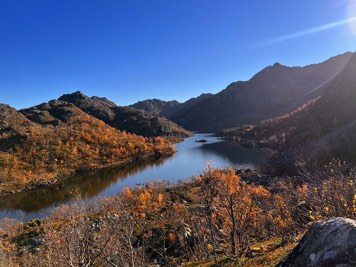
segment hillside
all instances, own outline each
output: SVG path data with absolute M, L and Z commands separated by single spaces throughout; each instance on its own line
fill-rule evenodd
M 79 91 L 71 94 L 66 94 L 60 97 L 59 100 L 74 104 L 77 107 L 81 109 L 85 112 L 103 121 L 113 127 L 119 130 L 124 130 L 128 132 L 149 137 L 159 136 L 182 137 L 186 137 L 192 134 L 166 118 L 165 118 L 152 113 L 145 112 L 132 107 L 127 107 L 119 106 L 105 98 L 95 97 L 96 96 L 90 98 Z
M 324 161 L 335 157 L 341 159 L 346 160 L 351 163 L 356 163 L 356 63 L 356 54 L 349 61 L 342 72 L 326 84 L 320 88 L 324 93 L 306 105 L 293 112 L 277 118 L 263 122 L 254 126 L 245 127 L 223 131 L 223 135 L 238 138 L 243 142 L 250 145 L 259 145 L 272 147 L 277 149 L 281 152 L 273 158 L 271 162 L 281 171 L 290 169 L 297 162 L 299 158 L 307 158 Z
M 200 104 L 203 101 L 213 96 L 213 94 L 208 93 L 204 93 L 197 97 L 194 97 L 190 99 L 183 103 L 181 103 L 170 110 L 168 111 L 170 112 L 162 112 L 161 115 L 164 116 L 168 117 L 172 116 L 173 117 L 177 114 L 181 114 L 195 106 Z
M 63 101 L 55 100 L 31 108 L 19 111 L 6 105 L 0 105 L 0 194 L 4 194 L 25 189 L 57 182 L 58 180 L 75 172 L 95 169 L 115 165 L 121 165 L 140 160 L 174 154 L 174 149 L 170 142 L 161 137 L 148 138 L 118 130 L 106 124 L 102 121 L 86 113 L 72 104 Z
M 174 101 L 165 101 L 157 99 L 147 99 L 149 100 L 140 101 L 132 105 L 131 106 L 131 107 L 145 111 L 152 114 L 159 115 L 163 113 L 166 114 L 170 112 L 173 108 L 180 105 L 181 104 L 177 101 L 173 100 Z
M 217 169 L 209 167 L 189 182 L 180 183 L 172 186 L 160 181 L 152 181 L 141 187 L 131 188 L 126 187 L 124 191 L 113 197 L 104 197 L 90 204 L 79 201 L 75 204 L 58 207 L 52 214 L 42 219 L 36 219 L 26 222 L 3 220 L 0 226 L 0 247 L 2 262 L 6 266 L 183 266 L 275 266 L 280 262 L 285 266 L 294 261 L 296 257 L 306 259 L 303 263 L 295 266 L 307 266 L 310 260 L 325 263 L 317 266 L 335 266 L 342 263 L 348 267 L 354 258 L 355 234 L 355 214 L 353 204 L 355 200 L 355 169 L 350 170 L 348 176 L 344 175 L 345 165 L 334 162 L 321 175 L 317 172 L 309 177 L 324 182 L 320 183 L 306 183 L 300 177 L 275 179 L 270 181 L 269 185 L 261 186 L 239 177 L 233 168 Z M 326 223 L 320 221 L 342 216 L 349 219 L 338 219 Z M 319 252 L 323 256 L 311 258 L 310 254 Z M 296 246 L 283 264 L 282 259 Z
M 349 52 L 329 59 L 321 63 L 310 65 L 303 67 L 289 67 L 277 63 L 264 69 L 258 73 L 248 81 L 241 81 L 232 83 L 225 89 L 217 94 L 206 97 L 197 102 L 182 108 L 183 104 L 179 105 L 166 116 L 175 122 L 190 130 L 216 132 L 225 128 L 237 127 L 246 124 L 255 124 L 265 119 L 281 115 L 292 111 L 309 100 L 319 96 L 323 93 L 324 85 L 339 74 L 353 54 Z
M 174 116 L 174 114 L 178 114 L 187 110 L 198 104 L 202 101 L 214 95 L 212 94 L 206 93 L 194 98 L 192 98 L 183 103 L 179 103 L 178 101 L 172 100 L 174 101 L 169 101 L 167 102 L 162 100 L 156 99 L 151 99 L 140 101 L 130 106 L 133 107 L 143 110 L 147 112 L 158 114 L 165 117 Z

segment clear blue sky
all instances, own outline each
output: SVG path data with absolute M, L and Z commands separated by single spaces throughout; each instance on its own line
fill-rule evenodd
M 106 96 L 121 105 L 130 104 L 147 98 L 174 99 L 182 101 L 205 92 L 215 93 L 223 89 L 230 83 L 237 80 L 245 80 L 264 67 L 277 62 L 288 65 L 302 65 L 319 62 L 339 53 L 356 50 L 356 21 L 344 21 L 356 16 L 356 0 L 299 0 L 293 1 L 277 0 L 99 0 L 0 0 L 0 102 L 9 104 L 17 108 L 26 107 L 56 98 L 65 93 L 81 90 L 88 95 Z

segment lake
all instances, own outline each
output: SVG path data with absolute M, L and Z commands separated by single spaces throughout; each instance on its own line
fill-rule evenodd
M 213 167 L 221 167 L 232 166 L 238 168 L 246 168 L 255 169 L 265 162 L 266 158 L 271 154 L 268 150 L 260 149 L 253 149 L 242 147 L 236 143 L 229 141 L 220 139 L 210 134 L 196 134 L 193 136 L 185 139 L 183 142 L 176 144 L 176 153 L 170 157 L 147 162 L 141 162 L 134 165 L 118 168 L 106 169 L 90 173 L 78 174 L 60 184 L 49 187 L 27 191 L 7 196 L 0 200 L 0 218 L 8 217 L 22 220 L 26 220 L 47 215 L 55 208 L 63 204 L 72 204 L 79 195 L 84 199 L 90 201 L 102 196 L 112 196 L 123 190 L 126 186 L 133 187 L 146 183 L 149 181 L 159 179 L 168 183 L 175 183 L 201 173 L 209 162 Z M 202 143 L 195 141 L 204 139 L 208 142 Z

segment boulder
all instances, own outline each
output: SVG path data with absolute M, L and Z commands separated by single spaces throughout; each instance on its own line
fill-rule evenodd
M 356 221 L 351 219 L 341 218 L 336 218 L 331 220 L 316 222 L 304 236 L 300 242 L 284 260 L 277 265 L 281 267 L 304 266 L 322 267 L 323 266 L 332 266 L 349 267 L 356 266 Z

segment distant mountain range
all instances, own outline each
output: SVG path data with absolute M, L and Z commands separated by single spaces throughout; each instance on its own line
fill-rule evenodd
M 130 106 L 137 109 L 143 110 L 149 113 L 157 115 L 162 114 L 162 115 L 167 114 L 168 114 L 177 106 L 181 105 L 182 104 L 177 101 L 164 101 L 157 99 L 148 99 L 150 100 L 140 101 Z
M 278 149 L 279 153 L 271 159 L 271 163 L 280 172 L 289 171 L 295 167 L 295 163 L 302 159 L 308 163 L 317 161 L 324 162 L 333 158 L 346 160 L 350 163 L 356 164 L 356 54 L 350 54 L 352 55 L 339 74 L 322 86 L 318 88 L 318 95 L 314 93 L 314 99 L 292 112 L 276 118 L 268 120 L 253 126 L 246 126 L 238 128 L 226 130 L 221 133 L 225 136 L 239 138 L 241 142 L 248 145 L 272 147 Z
M 286 172 L 295 172 L 296 163 L 302 159 L 308 163 L 324 162 L 334 158 L 345 160 L 356 165 L 356 54 L 348 52 L 329 59 L 319 64 L 314 64 L 303 67 L 288 67 L 277 63 L 264 69 L 247 81 L 234 82 L 217 94 L 206 94 L 175 105 L 167 109 L 157 109 L 151 106 L 158 102 L 149 101 L 151 109 L 190 130 L 205 132 L 219 132 L 223 136 L 231 138 L 246 146 L 269 147 L 279 151 L 269 161 L 279 174 Z M 134 106 L 147 110 L 146 101 L 141 101 L 139 105 Z M 160 107 L 165 106 L 165 102 L 161 102 Z
M 167 154 L 171 153 L 169 143 L 164 140 L 152 138 L 159 136 L 184 138 L 192 134 L 180 126 L 191 130 L 203 132 L 219 132 L 224 136 L 235 140 L 246 146 L 270 147 L 279 152 L 269 161 L 281 173 L 293 169 L 300 158 L 316 161 L 323 161 L 334 158 L 344 159 L 356 165 L 356 54 L 349 52 L 331 58 L 321 63 L 300 67 L 288 67 L 277 63 L 262 70 L 248 81 L 234 82 L 218 94 L 202 94 L 183 103 L 153 99 L 141 101 L 131 106 L 118 106 L 108 99 L 94 96 L 89 97 L 78 91 L 36 106 L 18 111 L 6 105 L 0 104 L 0 166 L 11 166 L 13 170 L 19 168 L 19 162 L 28 169 L 31 164 L 30 159 L 53 172 L 49 159 L 55 159 L 53 155 L 47 155 L 45 159 L 39 155 L 39 143 L 46 147 L 64 147 L 64 142 L 50 143 L 57 138 L 51 130 L 56 129 L 61 132 L 61 140 L 86 147 L 87 142 L 93 142 L 92 146 L 82 153 L 82 162 L 74 168 L 75 156 L 69 161 L 72 167 L 65 170 L 73 170 L 83 166 L 84 158 L 94 154 L 98 157 L 94 164 L 100 165 L 99 157 L 103 152 L 107 161 L 113 155 L 117 155 L 119 159 L 128 151 L 133 150 L 136 154 L 129 155 L 133 159 L 144 150 L 151 156 L 155 154 L 154 143 Z M 10 170 L 4 167 L 0 175 L 9 176 Z M 36 157 L 32 158 L 32 140 L 37 152 Z M 21 158 L 21 147 L 27 151 L 26 158 Z M 102 129 L 108 132 L 98 135 L 95 129 Z M 9 155 L 15 155 L 14 150 L 18 158 L 13 157 L 12 163 L 8 161 Z M 115 148 L 115 143 L 122 142 L 119 150 Z M 99 150 L 104 143 L 107 147 L 104 151 Z M 66 145 L 65 149 L 69 149 L 71 145 Z M 17 177 L 26 177 L 24 173 Z M 109 140 L 115 140 L 110 143 L 105 143 Z M 126 136 L 126 132 L 133 135 Z
M 130 106 L 150 113 L 159 114 L 166 117 L 173 116 L 180 113 L 184 112 L 197 105 L 202 101 L 214 95 L 207 93 L 199 96 L 195 98 L 192 98 L 187 101 L 183 103 L 174 100 L 170 101 L 165 101 L 157 99 L 151 99 L 140 101 Z
M 241 81 L 232 83 L 224 90 L 216 94 L 205 94 L 181 104 L 174 101 L 165 102 L 158 100 L 148 100 L 139 102 L 131 106 L 150 112 L 158 113 L 166 117 L 189 130 L 204 132 L 218 132 L 222 129 L 241 126 L 247 124 L 254 124 L 266 119 L 276 117 L 294 110 L 308 101 L 317 97 L 323 94 L 324 86 L 340 73 L 344 68 L 353 55 L 353 53 L 350 52 L 331 58 L 319 64 L 314 64 L 303 67 L 289 67 L 277 63 L 272 66 L 267 67 L 258 73 L 248 81 Z

